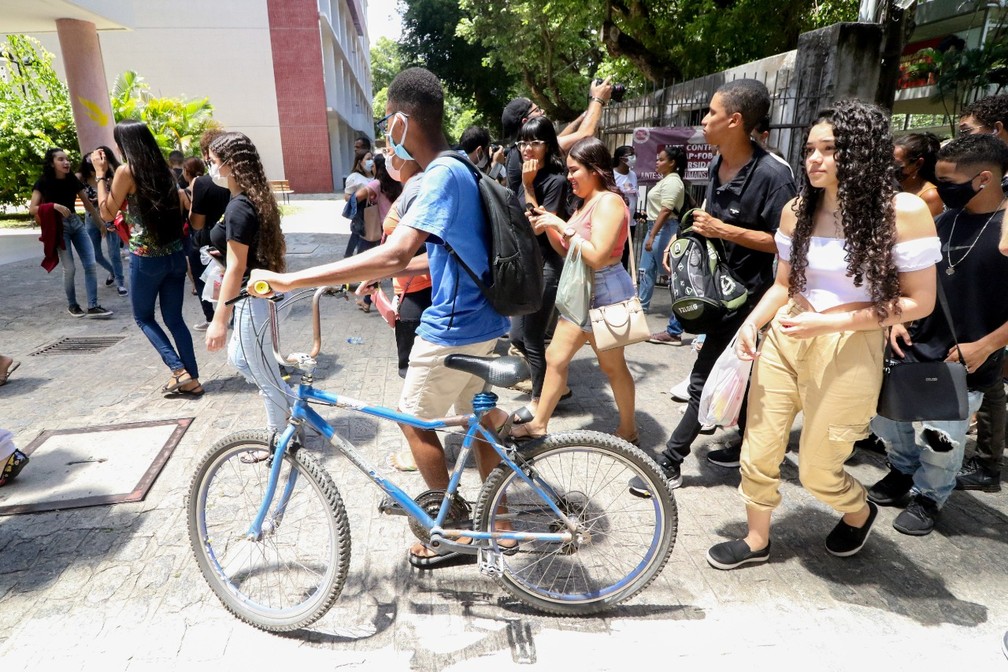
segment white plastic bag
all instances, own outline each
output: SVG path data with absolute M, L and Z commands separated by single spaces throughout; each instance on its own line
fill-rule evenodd
M 741 406 L 744 399 L 754 360 L 742 360 L 736 355 L 735 346 L 738 336 L 736 335 L 717 360 L 706 381 L 699 401 L 698 418 L 701 425 L 727 428 L 737 426 Z
M 223 279 L 224 271 L 224 266 L 217 259 L 210 257 L 204 272 L 200 275 L 201 279 L 205 284 L 201 298 L 205 301 L 216 303 L 219 297 L 221 284 Z

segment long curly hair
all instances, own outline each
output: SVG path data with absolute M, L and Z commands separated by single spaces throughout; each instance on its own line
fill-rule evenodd
M 845 242 L 847 273 L 857 288 L 867 283 L 874 310 L 880 322 L 889 317 L 891 309 L 898 316 L 900 309 L 897 300 L 900 295 L 899 276 L 891 253 L 896 239 L 895 213 L 893 201 L 898 189 L 893 176 L 894 168 L 892 157 L 893 142 L 887 113 L 875 105 L 855 100 L 843 100 L 819 114 L 809 128 L 824 122 L 832 127 L 835 144 L 834 156 L 838 182 L 838 199 L 837 220 L 841 224 Z M 797 219 L 792 244 L 789 296 L 806 290 L 807 256 L 816 213 L 822 201 L 824 190 L 810 185 L 806 171 L 802 171 L 800 199 L 795 210 Z
M 259 226 L 257 252 L 258 259 L 268 271 L 285 272 L 285 241 L 280 225 L 280 214 L 278 205 L 267 180 L 257 149 L 247 136 L 239 132 L 226 132 L 214 139 L 209 146 L 209 152 L 217 156 L 220 161 L 231 168 L 232 174 L 239 187 L 253 204 L 259 219 Z
M 140 219 L 155 245 L 162 246 L 181 238 L 183 231 L 183 218 L 175 179 L 152 133 L 145 123 L 135 120 L 125 120 L 118 123 L 113 130 L 113 136 L 132 173 Z

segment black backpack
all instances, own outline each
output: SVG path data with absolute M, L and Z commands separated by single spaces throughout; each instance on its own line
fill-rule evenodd
M 485 217 L 490 227 L 489 264 L 490 277 L 487 281 L 477 276 L 445 240 L 445 249 L 467 273 L 496 312 L 507 317 L 530 314 L 541 308 L 544 289 L 543 261 L 538 241 L 531 225 L 513 192 L 488 178 L 465 157 L 457 152 L 449 151 L 439 155 L 457 159 L 468 167 L 476 180 Z
M 713 242 L 686 226 L 678 235 L 669 248 L 669 265 L 671 269 L 669 287 L 672 298 L 672 311 L 686 330 L 692 333 L 704 333 L 722 323 L 729 314 L 744 305 L 748 299 L 748 289 L 733 276 L 719 254 Z M 684 226 L 691 220 L 692 210 L 683 215 L 681 222 Z

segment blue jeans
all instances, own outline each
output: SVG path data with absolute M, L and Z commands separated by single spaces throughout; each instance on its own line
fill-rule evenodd
M 170 255 L 159 257 L 148 257 L 132 254 L 130 266 L 131 301 L 133 314 L 137 324 L 160 355 L 166 366 L 173 371 L 184 369 L 194 378 L 199 378 L 198 369 L 191 336 L 182 314 L 187 265 L 185 255 L 181 250 Z M 174 347 L 161 327 L 155 319 L 155 301 L 160 303 L 161 315 L 165 325 L 171 333 L 175 343 Z
M 59 260 L 63 267 L 64 290 L 70 307 L 78 305 L 75 289 L 75 276 L 76 268 L 72 249 L 76 248 L 82 266 L 84 270 L 87 299 L 87 307 L 92 308 L 98 305 L 97 292 L 97 281 L 94 249 L 85 224 L 75 212 L 63 220 L 63 236 L 65 249 L 58 249 Z
M 268 301 L 256 299 L 242 299 L 234 305 L 234 329 L 228 347 L 228 359 L 247 380 L 258 387 L 265 407 L 267 418 L 267 428 L 271 431 L 281 431 L 287 423 L 295 393 L 281 377 L 279 367 L 272 354 L 273 344 L 272 333 L 268 326 Z
M 120 237 L 113 231 L 106 231 L 104 221 L 96 226 L 92 216 L 89 212 L 85 218 L 87 231 L 92 243 L 96 263 L 113 276 L 117 287 L 125 287 L 125 281 L 123 273 L 122 260 L 120 253 Z M 102 252 L 101 243 L 103 237 L 109 254 L 108 260 Z
M 897 422 L 877 415 L 871 422 L 872 431 L 885 443 L 891 467 L 904 474 L 913 475 L 913 492 L 928 497 L 941 507 L 949 497 L 956 484 L 956 476 L 962 465 L 969 420 L 969 416 L 977 411 L 983 398 L 983 392 L 970 390 L 968 394 L 969 415 L 962 421 Z M 935 451 L 928 442 L 925 432 L 934 432 L 951 445 L 951 450 Z
M 662 229 L 653 244 L 651 252 L 642 247 L 640 266 L 640 275 L 638 295 L 643 309 L 646 313 L 650 311 L 650 305 L 658 273 L 662 263 L 661 257 L 673 236 L 678 230 L 678 221 L 670 219 Z M 674 336 L 683 334 L 683 329 L 674 314 L 671 314 L 666 329 L 669 334 Z M 647 224 L 648 232 L 654 224 L 650 220 Z

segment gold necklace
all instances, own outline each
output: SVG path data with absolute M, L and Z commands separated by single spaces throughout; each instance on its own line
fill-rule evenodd
M 988 226 L 996 215 L 1000 212 L 1008 196 L 1006 196 L 988 219 L 966 251 L 957 262 L 952 263 L 952 243 L 956 224 L 959 216 L 966 208 L 961 209 L 957 212 L 950 230 L 948 246 L 948 267 L 945 272 L 949 277 L 955 274 L 955 266 L 960 265 L 971 252 Z

